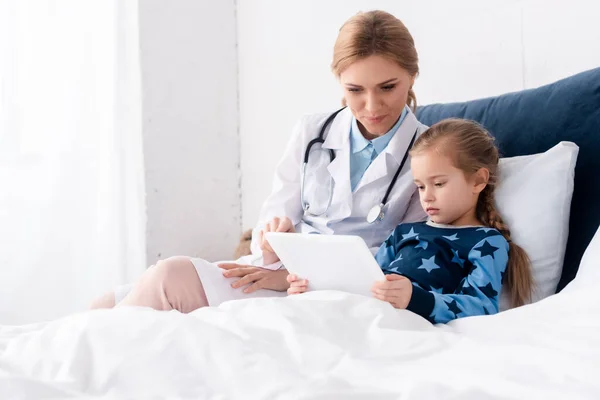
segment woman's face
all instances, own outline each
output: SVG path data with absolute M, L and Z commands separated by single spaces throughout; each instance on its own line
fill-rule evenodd
M 342 86 L 346 103 L 358 121 L 360 130 L 366 138 L 371 139 L 383 135 L 392 128 L 400 116 L 406 104 L 408 93 L 414 82 L 414 77 L 395 62 L 378 55 L 372 55 L 353 63 L 340 74 L 340 82 Z

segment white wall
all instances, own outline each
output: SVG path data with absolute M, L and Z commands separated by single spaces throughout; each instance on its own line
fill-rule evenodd
M 338 107 L 341 96 L 337 83 L 329 69 L 333 44 L 341 24 L 357 11 L 381 8 L 391 12 L 404 21 L 413 35 L 419 52 L 421 73 L 415 87 L 419 104 L 467 100 L 533 87 L 600 65 L 600 28 L 594 19 L 600 12 L 600 5 L 593 1 L 576 0 L 567 7 L 564 2 L 540 0 L 445 1 L 341 0 L 296 2 L 269 0 L 220 1 L 214 0 L 168 2 L 164 0 L 140 1 L 141 48 L 144 100 L 144 130 L 148 219 L 148 262 L 180 253 L 215 260 L 229 257 L 237 243 L 240 229 L 254 226 L 261 205 L 270 190 L 273 171 L 297 118 L 306 113 L 330 111 Z
M 142 148 L 137 2 L 114 0 L 43 2 L 8 2 L 0 1 L 0 324 L 22 324 L 57 318 L 86 308 L 94 297 L 119 284 L 129 282 L 140 274 L 145 268 L 145 226 Z
M 239 163 L 239 138 L 238 134 L 235 2 L 231 0 L 180 0 L 176 1 L 144 0 L 139 2 L 143 103 L 143 126 L 147 199 L 147 255 L 148 263 L 173 255 L 199 256 L 211 260 L 230 258 L 239 238 L 241 214 Z
M 421 74 L 415 86 L 419 104 L 468 100 L 542 85 L 584 70 L 600 66 L 600 24 L 596 23 L 600 12 L 600 3 L 591 0 L 561 1 L 533 0 L 454 1 L 392 0 L 356 0 L 284 2 L 273 0 L 248 0 L 238 3 L 238 14 L 240 122 L 243 226 L 249 228 L 255 225 L 261 204 L 270 191 L 272 173 L 297 119 L 304 113 L 332 111 L 338 107 L 341 94 L 329 69 L 333 45 L 339 28 L 344 21 L 358 11 L 381 9 L 391 12 L 404 22 L 413 35 L 419 53 Z

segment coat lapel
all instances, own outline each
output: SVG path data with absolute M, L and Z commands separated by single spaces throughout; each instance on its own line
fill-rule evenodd
M 391 180 L 397 169 L 400 165 L 405 154 L 409 150 L 408 147 L 418 127 L 418 123 L 413 113 L 409 111 L 404 120 L 383 152 L 376 157 L 368 168 L 356 187 L 355 192 L 360 190 L 367 185 L 373 182 L 386 177 Z M 403 169 L 409 168 L 409 160 L 408 158 Z
M 328 171 L 331 175 L 334 181 L 334 187 L 332 205 L 328 214 L 329 219 L 343 219 L 347 217 L 351 214 L 352 206 L 352 196 L 350 176 L 350 148 L 349 139 L 352 116 L 350 109 L 346 108 L 334 119 L 327 133 L 323 148 L 334 150 L 336 157 L 327 167 Z

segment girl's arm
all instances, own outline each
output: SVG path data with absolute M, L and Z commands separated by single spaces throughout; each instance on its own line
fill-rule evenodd
M 375 258 L 377 262 L 382 269 L 386 269 L 396 258 L 397 254 L 396 245 L 397 239 L 400 234 L 399 231 L 400 225 L 393 230 L 385 241 L 381 245 L 375 255 Z
M 425 288 L 413 283 L 412 294 L 407 309 L 412 311 L 424 317 L 434 323 L 446 323 L 460 317 L 494 314 L 498 312 L 498 302 L 502 284 L 502 278 L 507 267 L 509 245 L 501 235 L 486 237 L 471 249 L 468 257 L 473 266 L 469 275 L 463 279 L 454 294 L 442 294 L 440 289 L 432 288 Z

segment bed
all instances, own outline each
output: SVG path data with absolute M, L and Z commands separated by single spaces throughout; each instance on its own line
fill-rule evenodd
M 566 291 L 532 305 L 486 317 L 465 318 L 446 325 L 433 326 L 410 312 L 396 310 L 384 303 L 365 297 L 336 292 L 311 292 L 301 298 L 257 299 L 224 303 L 220 308 L 201 309 L 187 315 L 174 312 L 128 309 L 82 313 L 44 324 L 0 329 L 0 399 L 85 398 L 149 399 L 154 398 L 203 399 L 497 399 L 598 399 L 600 392 L 600 304 L 591 285 L 578 290 Z
M 572 199 L 565 237 L 564 267 L 554 283 L 559 293 L 525 306 L 490 316 L 459 319 L 448 324 L 435 326 L 416 315 L 371 298 L 332 291 L 310 292 L 300 296 L 227 302 L 216 308 L 201 309 L 189 314 L 128 308 L 79 313 L 55 321 L 24 326 L 0 327 L 0 399 L 82 398 L 269 399 L 600 399 L 600 304 L 596 295 L 600 272 L 600 188 L 598 180 L 600 164 L 600 68 L 579 74 L 545 87 L 466 103 L 424 106 L 417 113 L 426 125 L 449 116 L 466 117 L 480 122 L 495 134 L 505 157 L 545 152 L 562 140 L 579 144 Z

